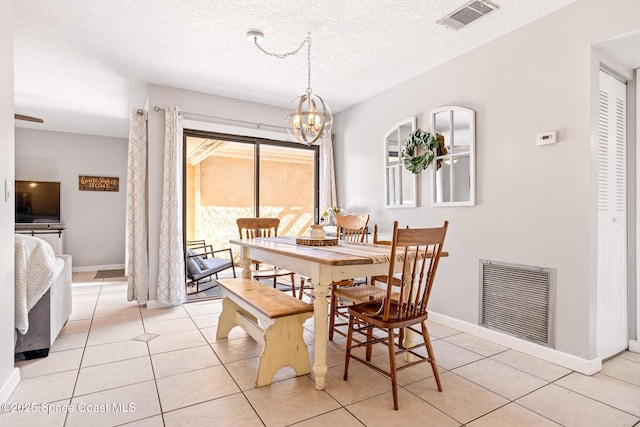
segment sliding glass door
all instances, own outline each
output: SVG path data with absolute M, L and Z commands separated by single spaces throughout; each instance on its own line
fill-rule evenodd
M 318 194 L 318 149 L 297 144 L 184 130 L 185 153 L 184 219 L 185 241 L 202 240 L 216 248 L 229 248 L 229 239 L 239 237 L 235 220 L 240 217 L 276 217 L 280 219 L 280 235 L 291 236 L 300 236 L 307 232 L 317 212 Z M 234 250 L 234 255 L 238 263 L 239 251 Z
M 258 204 L 260 217 L 278 217 L 281 221 L 279 231 L 281 235 L 294 236 L 302 236 L 314 222 L 314 215 L 316 203 L 317 185 L 318 180 L 316 178 L 317 151 L 302 148 L 298 145 L 294 146 L 281 146 L 260 144 L 259 148 L 258 179 L 259 191 Z

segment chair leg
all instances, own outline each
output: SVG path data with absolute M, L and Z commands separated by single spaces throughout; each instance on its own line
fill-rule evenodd
M 422 333 L 427 349 L 428 354 L 438 389 L 441 393 L 442 387 L 435 358 L 432 347 L 425 321 L 424 320 L 421 324 Z
M 295 299 L 296 296 L 296 289 L 295 284 L 294 273 L 291 273 L 290 276 L 291 279 L 292 295 Z M 302 289 L 300 291 L 302 294 Z
M 390 371 L 392 386 L 392 390 L 394 405 L 394 409 L 398 410 L 399 406 L 398 405 L 397 379 L 396 370 L 394 336 L 394 332 L 392 328 L 388 328 L 388 337 L 389 343 L 388 347 L 389 351 L 389 361 Z
M 366 346 L 366 361 L 371 362 L 373 344 L 371 344 L 371 342 L 373 338 L 373 327 L 369 327 L 367 330 L 367 338 L 366 338 L 368 343 Z
M 348 378 L 348 371 L 350 359 L 350 355 L 352 342 L 352 338 L 354 322 L 354 317 L 349 315 L 349 321 L 347 337 L 345 356 L 345 367 L 343 379 L 346 381 Z
M 335 317 L 337 314 L 337 297 L 335 291 L 336 287 L 332 285 L 331 288 L 331 295 L 329 315 L 329 330 L 328 337 L 329 341 L 333 340 L 334 331 L 335 327 Z

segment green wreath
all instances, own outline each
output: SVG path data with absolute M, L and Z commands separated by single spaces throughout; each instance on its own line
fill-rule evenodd
M 402 157 L 405 168 L 414 174 L 417 174 L 426 169 L 434 159 L 438 149 L 439 143 L 436 137 L 430 133 L 417 128 L 404 143 L 404 147 L 402 153 Z M 420 147 L 424 148 L 424 153 L 418 156 L 418 148 Z

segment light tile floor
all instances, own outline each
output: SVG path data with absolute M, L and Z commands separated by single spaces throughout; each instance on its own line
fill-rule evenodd
M 5 426 L 261 426 L 377 426 L 400 425 L 461 426 L 640 426 L 640 354 L 626 352 L 605 363 L 601 372 L 589 377 L 435 323 L 429 325 L 444 387 L 444 392 L 438 392 L 429 365 L 423 364 L 399 373 L 399 411 L 393 411 L 389 379 L 356 362 L 351 363 L 349 381 L 343 381 L 344 339 L 337 339 L 328 346 L 328 371 L 325 391 L 316 391 L 311 375 L 297 377 L 288 367 L 277 372 L 272 385 L 259 388 L 253 387 L 254 375 L 261 348 L 239 328 L 233 330 L 229 340 L 214 340 L 221 301 L 205 301 L 167 309 L 149 310 L 126 301 L 126 279 L 92 280 L 94 273 L 74 273 L 73 313 L 47 358 L 18 362 L 22 379 L 9 401 L 23 412 L 0 414 L 0 425 Z M 305 339 L 313 359 L 313 328 L 311 323 L 306 325 Z M 385 351 L 375 351 L 373 359 L 385 364 Z

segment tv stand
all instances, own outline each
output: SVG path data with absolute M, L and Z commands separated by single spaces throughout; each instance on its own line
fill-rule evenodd
M 43 239 L 52 247 L 55 255 L 59 255 L 63 253 L 63 232 L 66 228 L 61 224 L 15 224 L 15 233 L 29 235 Z

